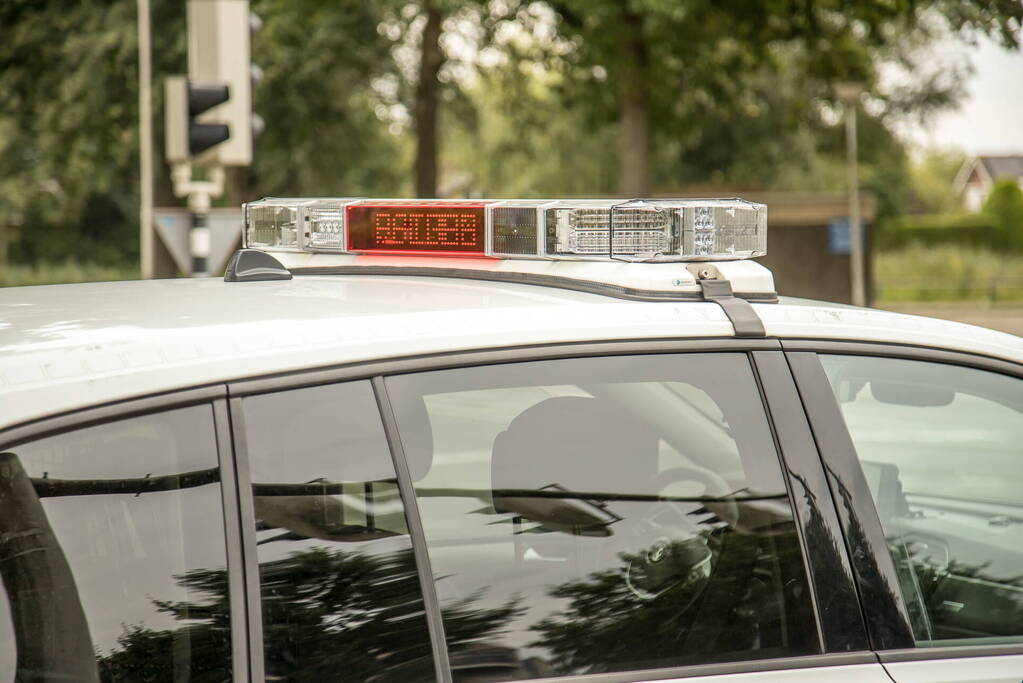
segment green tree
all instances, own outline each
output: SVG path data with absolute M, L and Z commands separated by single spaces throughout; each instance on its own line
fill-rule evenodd
M 1017 180 L 1010 178 L 1004 178 L 997 181 L 982 208 L 982 212 L 990 216 L 995 224 L 1007 237 L 1009 243 L 1014 245 L 1019 249 L 1023 249 L 1023 191 L 1020 187 Z
M 761 140 L 790 152 L 802 129 L 814 126 L 823 106 L 834 101 L 831 84 L 839 80 L 859 80 L 872 87 L 878 82 L 877 67 L 881 59 L 899 57 L 903 45 L 921 45 L 934 33 L 930 18 L 938 16 L 954 30 L 974 30 L 999 36 L 1006 44 L 1016 46 L 1023 9 L 1018 3 L 939 0 L 924 3 L 880 0 L 850 4 L 833 0 L 746 2 L 735 0 L 678 3 L 665 0 L 551 0 L 558 15 L 558 30 L 575 48 L 560 61 L 570 64 L 572 98 L 584 98 L 594 107 L 606 106 L 606 120 L 616 120 L 619 132 L 619 181 L 623 194 L 640 195 L 650 192 L 655 158 L 667 151 L 706 177 L 745 157 L 757 158 Z M 918 88 L 904 88 L 891 96 L 874 98 L 894 111 L 938 106 L 952 98 L 958 85 L 926 77 Z
M 376 88 L 395 75 L 395 67 L 389 55 L 394 42 L 378 28 L 387 19 L 386 4 L 357 2 L 325 3 L 314 0 L 253 0 L 252 9 L 263 21 L 263 27 L 253 37 L 252 58 L 264 70 L 264 77 L 254 90 L 254 110 L 264 118 L 267 128 L 255 141 L 254 162 L 243 200 L 258 196 L 391 196 L 403 193 L 407 185 L 407 155 L 404 139 L 388 130 L 386 111 Z
M 910 208 L 914 213 L 931 214 L 948 214 L 961 209 L 961 201 L 954 191 L 953 186 L 956 176 L 965 162 L 965 157 L 962 152 L 952 149 L 926 149 L 910 164 L 911 200 Z
M 72 259 L 110 264 L 134 264 L 138 251 L 138 116 L 136 3 L 132 0 L 88 0 L 70 5 L 52 0 L 13 0 L 0 4 L 0 90 L 6 95 L 0 102 L 0 229 L 20 233 L 10 252 L 17 261 L 34 263 Z M 233 175 L 230 196 L 221 201 L 233 204 L 261 195 L 394 195 L 408 191 L 408 151 L 404 135 L 389 130 L 379 83 L 396 71 L 389 54 L 394 42 L 379 30 L 387 7 L 352 1 L 332 5 L 306 0 L 252 0 L 252 8 L 265 22 L 253 41 L 253 60 L 264 69 L 265 78 L 254 90 L 254 108 L 266 121 L 266 131 L 256 140 L 254 166 Z M 152 0 L 156 204 L 181 205 L 171 192 L 167 169 L 162 160 L 163 76 L 186 73 L 186 9 L 181 0 Z
M 13 246 L 15 258 L 28 262 L 74 259 L 109 264 L 133 262 L 137 255 L 137 51 L 135 3 L 124 0 L 90 0 L 70 4 L 52 1 L 13 0 L 0 4 L 0 26 L 4 26 L 0 54 L 0 138 L 0 227 L 20 226 L 20 238 Z M 172 0 L 153 1 L 154 44 L 154 69 L 181 71 L 184 57 L 184 11 Z

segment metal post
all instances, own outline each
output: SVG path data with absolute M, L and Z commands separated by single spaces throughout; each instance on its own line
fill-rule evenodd
M 139 147 L 140 171 L 140 269 L 142 278 L 148 279 L 154 277 L 155 265 L 155 258 L 153 220 L 153 175 L 152 142 L 151 64 L 149 0 L 137 0 L 138 26 L 139 74 Z
M 852 304 L 856 306 L 866 306 L 864 267 L 864 243 L 860 212 L 858 177 L 857 120 L 856 100 L 850 100 L 845 102 L 846 114 L 847 162 L 847 179 L 849 198 L 850 258 L 851 280 L 851 294 Z
M 193 167 L 189 162 L 175 164 L 172 168 L 172 178 L 175 195 L 181 197 L 187 196 L 191 217 L 191 224 L 189 234 L 189 247 L 191 258 L 190 276 L 195 277 L 203 277 L 209 275 L 209 260 L 211 244 L 211 238 L 208 219 L 212 198 L 222 196 L 225 180 L 225 173 L 222 166 L 210 166 L 206 171 L 207 178 L 203 180 L 192 180 Z
M 191 227 L 189 233 L 189 240 L 191 259 L 191 277 L 204 277 L 208 275 L 208 259 L 210 251 L 210 232 L 208 226 L 208 208 L 204 211 L 192 211 L 191 216 Z

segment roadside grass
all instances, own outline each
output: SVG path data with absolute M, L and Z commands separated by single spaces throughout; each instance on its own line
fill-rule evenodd
M 905 249 L 876 253 L 874 263 L 875 292 L 877 302 L 956 301 L 1023 302 L 1023 254 L 976 247 L 911 245 Z
M 70 261 L 62 264 L 44 264 L 36 266 L 8 265 L 0 267 L 0 287 L 57 284 L 83 282 L 94 282 L 139 279 L 139 269 L 132 267 L 115 267 L 85 264 Z

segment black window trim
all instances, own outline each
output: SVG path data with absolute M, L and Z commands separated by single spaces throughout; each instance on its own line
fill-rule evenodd
M 888 554 L 880 521 L 872 501 L 847 428 L 818 356 L 822 354 L 855 355 L 934 362 L 988 371 L 1023 379 L 1023 364 L 983 355 L 905 344 L 804 339 L 781 339 L 816 439 L 830 446 L 819 449 L 833 485 L 860 492 L 853 499 L 852 509 L 846 509 L 842 519 L 845 530 L 855 520 L 864 530 L 857 543 L 850 542 L 850 557 L 874 557 L 883 581 L 892 586 L 898 585 L 894 564 Z M 863 604 L 874 649 L 881 663 L 1011 655 L 1023 655 L 1023 643 L 916 647 L 907 610 L 897 590 L 887 605 L 864 599 Z M 862 588 L 865 581 L 857 570 L 857 584 Z
M 254 680 L 250 675 L 250 667 L 247 634 L 249 616 L 247 606 L 248 589 L 244 570 L 246 566 L 242 544 L 242 530 L 239 511 L 238 488 L 229 412 L 226 400 L 220 397 L 213 404 L 215 433 L 221 478 L 221 494 L 223 508 L 229 593 L 229 610 L 231 617 L 231 633 L 233 680 L 240 681 Z M 241 568 L 241 571 L 233 571 L 229 568 Z
M 445 631 L 431 562 L 414 486 L 397 425 L 396 419 L 383 376 L 378 375 L 372 378 L 371 382 L 394 467 L 413 551 L 423 600 L 437 680 L 443 683 L 452 683 L 452 678 Z
M 259 681 L 265 680 L 260 581 L 256 541 L 254 531 L 256 525 L 244 415 L 241 404 L 241 399 L 232 397 L 228 401 L 230 421 L 235 460 L 235 470 L 240 541 L 240 550 L 243 560 L 242 576 L 245 587 L 245 604 L 248 617 L 247 628 L 247 661 L 251 676 L 248 680 Z
M 868 650 L 869 644 L 861 604 L 848 554 L 844 551 L 844 535 L 823 465 L 793 378 L 783 352 L 755 351 L 750 354 L 776 444 L 796 522 L 822 647 L 828 653 Z

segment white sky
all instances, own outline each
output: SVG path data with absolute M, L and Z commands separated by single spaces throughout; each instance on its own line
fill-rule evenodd
M 902 128 L 902 134 L 917 145 L 932 147 L 957 148 L 969 154 L 1023 154 L 1023 53 L 1004 49 L 994 42 L 981 38 L 976 47 L 947 42 L 934 46 L 935 58 L 966 54 L 974 66 L 974 73 L 966 82 L 967 94 L 957 111 L 948 111 L 934 117 L 924 126 L 907 122 Z

